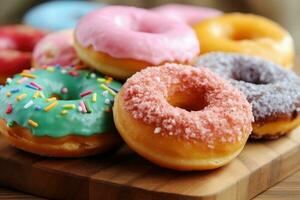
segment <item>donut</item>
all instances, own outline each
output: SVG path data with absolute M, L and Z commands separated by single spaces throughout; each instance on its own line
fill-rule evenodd
M 112 106 L 116 92 L 122 86 L 117 82 L 113 81 L 110 77 L 106 78 L 93 72 L 83 70 L 79 70 L 69 67 L 49 66 L 45 69 L 36 69 L 26 70 L 15 76 L 0 90 L 0 101 L 2 105 L 0 109 L 0 131 L 9 142 L 14 146 L 25 151 L 44 156 L 59 157 L 80 157 L 103 152 L 108 150 L 120 144 L 120 137 L 116 132 L 113 121 Z
M 160 67 L 153 67 L 147 68 L 133 75 L 124 85 L 116 97 L 114 107 L 113 106 L 115 124 L 120 134 L 128 145 L 139 154 L 149 160 L 163 167 L 179 170 L 202 170 L 213 169 L 224 165 L 233 159 L 240 153 L 244 146 L 252 129 L 251 124 L 253 118 L 250 105 L 242 93 L 225 81 L 207 69 L 198 69 L 190 66 L 175 64 L 166 64 Z
M 203 54 L 216 51 L 233 52 L 257 56 L 259 56 L 269 60 L 286 68 L 291 68 L 293 64 L 294 54 L 293 40 L 289 33 L 276 23 L 266 18 L 251 14 L 232 13 L 206 20 L 195 25 L 194 27 L 201 45 L 201 53 Z
M 56 1 L 46 2 L 38 5 L 33 8 L 26 13 L 23 19 L 24 23 L 31 26 L 51 31 L 56 31 L 66 29 L 74 28 L 81 17 L 94 10 L 105 6 L 105 4 L 99 3 L 88 2 L 78 1 L 73 1 L 62 0 Z
M 261 58 L 252 56 L 229 53 L 211 53 L 201 56 L 197 61 L 196 66 L 201 68 L 204 67 L 208 68 L 222 77 L 230 81 L 230 83 L 245 94 L 248 100 L 252 105 L 252 110 L 254 118 L 252 138 L 262 138 L 273 139 L 285 134 L 300 124 L 300 119 L 299 115 L 300 109 L 300 78 L 291 71 L 289 71 L 271 62 Z
M 26 26 L 22 25 L 9 25 L 5 26 L 0 26 L 0 67 L 1 65 L 0 72 L 0 84 L 4 84 L 7 78 L 12 76 L 17 73 L 19 73 L 24 69 L 30 68 L 31 64 L 31 53 L 36 43 L 44 37 L 46 33 L 40 30 Z
M 75 30 L 75 48 L 80 58 L 88 65 L 98 70 L 103 73 L 117 78 L 124 79 L 130 76 L 136 72 L 148 66 L 161 64 L 166 62 L 189 63 L 199 54 L 199 47 L 196 36 L 192 28 L 186 24 L 174 19 L 169 18 L 151 11 L 139 8 L 122 6 L 109 6 L 91 13 L 82 18 L 79 22 Z
M 40 68 L 45 65 L 54 65 L 58 64 L 62 66 L 79 65 L 83 65 L 78 57 L 73 45 L 73 30 L 62 30 L 64 31 L 54 32 L 49 34 L 38 43 L 34 49 L 33 53 L 32 62 L 32 66 Z
M 196 6 L 192 6 L 172 3 L 173 4 L 167 4 L 153 8 L 152 10 L 159 13 L 163 14 L 167 16 L 175 19 L 180 20 L 190 25 L 193 25 L 202 21 L 203 20 L 221 15 L 223 13 L 222 12 L 216 9 Z

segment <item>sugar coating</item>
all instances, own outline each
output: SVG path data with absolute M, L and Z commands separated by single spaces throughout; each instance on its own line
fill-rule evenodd
M 241 140 L 246 137 L 252 132 L 251 123 L 253 119 L 250 105 L 242 93 L 233 87 L 226 81 L 220 78 L 209 70 L 204 68 L 199 69 L 189 66 L 173 64 L 166 64 L 159 67 L 150 67 L 137 73 L 127 80 L 123 87 L 124 108 L 128 111 L 133 118 L 153 127 L 155 134 L 161 134 L 165 136 L 177 136 L 184 139 L 193 141 L 193 139 L 200 141 L 206 144 L 208 148 L 214 148 L 216 143 L 234 143 Z M 207 105 L 202 109 L 198 111 L 190 111 L 177 107 L 172 106 L 167 100 L 168 96 L 176 94 L 176 92 L 185 92 L 195 94 L 200 92 L 204 95 Z
M 287 114 L 291 115 L 298 114 L 300 106 L 300 79 L 296 74 L 268 61 L 261 58 L 250 56 L 231 53 L 209 53 L 199 58 L 196 62 L 196 67 L 206 67 L 219 75 L 223 78 L 228 79 L 231 83 L 233 85 L 240 90 L 246 95 L 247 99 L 252 105 L 252 109 L 255 121 L 263 121 L 267 118 L 281 114 Z

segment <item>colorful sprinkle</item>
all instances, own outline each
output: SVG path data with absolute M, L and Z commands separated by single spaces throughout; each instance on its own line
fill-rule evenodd
M 76 107 L 76 105 L 74 104 L 66 104 L 62 106 L 63 108 L 68 109 L 75 109 Z
M 68 93 L 68 88 L 64 87 L 61 89 L 61 93 L 65 94 Z
M 82 112 L 87 113 L 87 110 L 83 101 L 79 101 L 81 102 L 79 104 L 82 109 Z
M 100 83 L 105 83 L 106 81 L 106 79 L 104 78 L 97 78 L 97 81 Z
M 50 97 L 52 98 L 47 98 L 46 101 L 49 102 L 56 101 L 58 99 L 55 97 Z
M 104 101 L 105 104 L 109 105 L 110 103 L 110 99 L 106 98 Z
M 6 80 L 6 84 L 10 84 L 12 81 L 12 79 L 11 78 L 7 78 Z
M 116 92 L 115 92 L 110 88 L 103 84 L 101 84 L 100 87 L 105 90 L 109 92 L 111 95 L 115 96 L 116 94 Z
M 54 72 L 55 70 L 55 68 L 53 67 L 47 67 L 46 70 L 50 72 Z
M 26 109 L 33 105 L 33 101 L 31 100 L 25 104 L 24 107 Z
M 91 73 L 90 76 L 92 78 L 96 78 L 96 74 L 95 73 Z
M 38 123 L 30 119 L 28 121 L 29 126 L 30 124 L 31 126 L 36 128 L 37 126 L 38 128 Z
M 42 109 L 42 107 L 37 105 L 35 107 L 36 112 L 37 111 L 38 111 Z
M 73 76 L 78 76 L 80 74 L 76 71 L 71 71 L 67 73 L 70 75 Z
M 61 115 L 65 115 L 68 114 L 68 110 L 62 110 L 61 113 Z
M 88 95 L 92 93 L 92 90 L 88 90 L 86 91 L 81 93 L 80 96 L 81 97 L 87 96 Z
M 107 97 L 108 93 L 109 95 L 108 90 L 107 92 L 106 90 L 102 92 L 102 96 Z
M 30 82 L 30 86 L 31 85 L 35 87 L 39 90 L 42 90 L 43 88 L 41 86 L 34 82 Z
M 6 94 L 7 97 L 10 97 L 11 96 L 11 92 L 7 91 Z
M 111 77 L 107 77 L 106 82 L 104 83 L 109 84 L 113 81 L 113 78 Z
M 6 112 L 4 113 L 8 114 L 12 113 L 13 109 L 12 104 L 8 104 L 7 109 L 6 107 Z
M 44 111 L 48 112 L 50 110 L 54 108 L 58 103 L 58 101 L 55 101 L 53 102 L 49 105 L 44 108 Z
M 39 89 L 29 84 L 26 84 L 25 87 L 35 90 L 37 90 Z
M 26 72 L 24 72 L 20 73 L 21 76 L 34 79 L 36 78 L 36 75 L 31 74 Z
M 44 98 L 45 98 L 45 94 L 44 96 L 43 92 L 39 92 L 39 97 Z
M 23 83 L 27 80 L 29 79 L 27 77 L 23 77 L 17 81 L 18 84 L 22 84 Z
M 82 112 L 83 111 L 81 106 L 79 105 L 77 109 L 78 109 L 79 112 Z
M 94 102 L 94 104 L 97 100 L 97 93 L 93 93 L 92 98 L 92 102 Z
M 39 91 L 38 91 L 34 93 L 33 98 L 35 98 L 39 97 L 40 93 Z
M 66 69 L 62 69 L 61 72 L 62 74 L 66 74 L 67 72 L 67 70 Z
M 15 93 L 19 92 L 21 90 L 18 88 L 14 88 L 16 89 L 12 89 L 10 92 L 14 94 Z
M 84 101 L 84 104 L 86 108 L 87 112 L 87 113 L 91 113 L 92 111 L 92 109 L 90 105 L 87 101 Z
M 27 94 L 25 93 L 21 93 L 23 94 L 18 95 L 16 98 L 17 101 L 21 101 L 22 99 L 26 98 Z
M 160 127 L 156 127 L 154 130 L 154 134 L 159 134 L 161 132 L 161 128 Z

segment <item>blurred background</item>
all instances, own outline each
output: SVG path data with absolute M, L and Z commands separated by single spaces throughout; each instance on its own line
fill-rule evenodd
M 168 3 L 178 3 L 195 5 L 211 7 L 219 9 L 225 12 L 233 12 L 237 11 L 242 12 L 248 12 L 257 14 L 265 16 L 274 20 L 281 24 L 285 28 L 290 32 L 294 39 L 296 44 L 296 50 L 299 55 L 300 51 L 300 28 L 299 24 L 300 14 L 300 0 L 229 0 L 101 0 L 103 1 L 97 0 L 100 2 L 111 4 L 117 4 L 137 6 L 141 7 L 148 8 Z M 22 23 L 22 18 L 26 11 L 36 5 L 46 1 L 38 0 L 0 0 L 0 24 L 18 23 Z M 77 1 L 75 0 L 68 0 L 71 1 Z

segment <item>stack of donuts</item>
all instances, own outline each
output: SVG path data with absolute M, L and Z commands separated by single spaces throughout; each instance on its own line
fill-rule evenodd
M 274 22 L 263 17 L 250 14 L 234 13 L 224 13 L 215 9 L 175 4 L 170 4 L 147 10 L 140 8 L 124 6 L 105 6 L 92 11 L 80 18 L 74 29 L 63 29 L 49 34 L 37 43 L 33 51 L 32 62 L 33 67 L 7 79 L 6 84 L 0 91 L 0 131 L 13 146 L 28 152 L 51 157 L 80 157 L 102 153 L 117 147 L 124 141 L 132 150 L 160 166 L 178 170 L 204 170 L 218 168 L 230 162 L 242 151 L 248 139 L 276 139 L 288 133 L 300 124 L 300 78 L 287 68 L 293 67 L 294 50 L 292 39 L 288 32 Z

